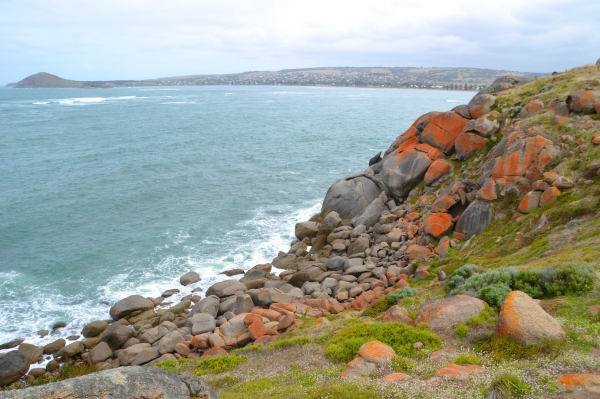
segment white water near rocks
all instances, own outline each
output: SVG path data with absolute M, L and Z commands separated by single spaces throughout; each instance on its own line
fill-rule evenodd
M 344 88 L 215 86 L 211 87 L 134 88 L 85 90 L 63 89 L 0 89 L 0 282 L 0 344 L 19 337 L 40 346 L 62 336 L 77 335 L 86 322 L 108 318 L 109 305 L 131 294 L 156 297 L 168 288 L 182 289 L 171 301 L 176 301 L 197 286 L 205 288 L 227 277 L 218 273 L 231 268 L 247 269 L 273 259 L 281 249 L 286 251 L 293 238 L 294 224 L 317 213 L 327 189 L 336 179 L 366 168 L 369 158 L 384 149 L 420 115 L 431 110 L 446 110 L 469 100 L 474 93 L 462 92 Z M 203 281 L 189 287 L 180 287 L 178 277 L 190 270 L 198 271 Z M 57 321 L 65 321 L 68 326 L 40 339 L 34 332 L 50 328 Z

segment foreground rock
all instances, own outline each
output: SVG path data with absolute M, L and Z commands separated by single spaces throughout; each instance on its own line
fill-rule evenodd
M 121 300 L 111 307 L 109 312 L 111 316 L 115 319 L 119 319 L 127 316 L 133 312 L 138 311 L 144 311 L 148 310 L 153 309 L 155 305 L 153 301 L 147 298 L 145 298 L 139 295 L 133 295 L 128 297 Z
M 478 316 L 487 304 L 482 300 L 465 295 L 457 295 L 452 297 L 427 302 L 422 305 L 415 320 L 415 324 L 427 323 L 433 332 L 454 335 L 454 326 L 459 323 L 463 323 L 473 317 Z
M 0 358 L 0 386 L 5 386 L 17 380 L 28 372 L 30 363 L 28 355 L 20 351 L 10 351 Z
M 55 383 L 13 391 L 3 392 L 3 399 L 81 399 L 85 398 L 104 399 L 129 399 L 133 398 L 154 399 L 189 399 L 191 395 L 187 385 L 176 375 L 154 367 L 129 367 L 103 371 L 76 378 L 70 379 Z M 197 395 L 197 397 L 218 398 L 211 390 L 205 392 L 205 396 Z
M 500 335 L 514 340 L 525 345 L 537 344 L 546 341 L 562 341 L 565 337 L 565 333 L 560 324 L 551 316 L 542 309 L 538 303 L 526 294 L 520 291 L 512 291 L 506 298 L 500 312 L 498 321 L 496 327 L 496 333 Z

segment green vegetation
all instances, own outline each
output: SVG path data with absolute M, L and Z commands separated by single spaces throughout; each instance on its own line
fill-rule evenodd
M 497 320 L 497 314 L 494 308 L 487 306 L 480 313 L 478 316 L 475 316 L 468 320 L 465 325 L 473 327 L 488 326 L 492 326 L 496 324 Z
M 401 323 L 389 322 L 390 323 L 368 324 L 359 324 L 346 328 L 339 332 L 336 336 L 329 340 L 325 350 L 325 355 L 337 361 L 344 362 L 348 362 L 354 358 L 362 345 L 367 342 L 377 340 L 382 342 L 388 345 L 394 349 L 397 355 L 409 357 L 420 358 L 427 356 L 432 351 L 438 350 L 441 347 L 442 341 L 438 336 L 430 331 L 426 326 L 415 328 Z M 422 342 L 424 345 L 424 349 L 418 350 L 413 347 L 414 342 Z
M 488 392 L 493 391 L 500 396 L 493 396 L 507 399 L 512 398 L 519 398 L 526 395 L 530 394 L 531 389 L 516 376 L 514 374 L 510 374 L 506 373 L 498 377 L 492 381 L 490 388 Z
M 396 304 L 402 299 L 415 296 L 418 292 L 413 288 L 408 286 L 402 288 L 396 292 L 386 295 L 385 300 L 386 300 L 388 305 L 391 306 Z
M 156 364 L 156 367 L 159 367 L 167 371 L 174 373 L 193 370 L 195 363 L 194 361 L 186 358 L 182 358 L 177 360 L 169 360 Z
M 470 328 L 466 325 L 462 323 L 459 323 L 455 325 L 455 331 L 460 340 L 463 341 L 467 336 L 470 331 Z
M 504 268 L 493 270 L 483 271 L 473 264 L 468 264 L 454 271 L 448 280 L 447 289 L 450 295 L 465 294 L 477 297 L 485 301 L 491 306 L 499 310 L 509 292 L 513 290 L 520 290 L 535 298 L 548 298 L 568 294 L 580 295 L 588 292 L 594 287 L 595 275 L 594 270 L 591 266 L 583 265 L 568 265 L 558 268 L 550 268 L 533 270 L 529 269 L 519 270 L 508 268 Z
M 228 354 L 230 355 L 207 357 L 209 358 L 201 359 L 197 364 L 194 373 L 195 375 L 200 376 L 207 374 L 216 374 L 231 370 L 242 364 L 249 359 L 245 356 L 234 354 Z
M 76 365 L 69 363 L 65 363 L 57 372 L 50 374 L 45 374 L 37 378 L 30 383 L 31 386 L 43 385 L 68 379 L 82 376 L 93 373 L 99 371 L 97 367 L 93 365 L 84 364 L 80 364 Z
M 385 297 L 381 298 L 380 298 L 371 304 L 368 308 L 363 311 L 362 315 L 364 316 L 371 317 L 375 317 L 381 313 L 385 311 L 391 306 Z
M 507 361 L 517 359 L 526 359 L 538 355 L 546 355 L 551 357 L 555 357 L 563 344 L 562 342 L 545 342 L 535 345 L 523 345 L 515 341 L 505 337 L 495 335 L 491 337 L 477 342 L 475 348 L 479 351 L 488 354 L 494 361 L 499 362 Z
M 462 354 L 455 358 L 451 363 L 457 364 L 460 365 L 482 365 L 482 359 L 478 356 L 474 354 L 468 353 L 466 354 Z
M 391 365 L 396 371 L 401 372 L 410 372 L 414 370 L 415 368 L 415 362 L 412 360 L 403 356 L 398 356 L 398 355 L 393 358 L 392 357 Z
M 288 339 L 280 339 L 276 341 L 269 346 L 270 349 L 277 349 L 296 345 L 297 346 L 301 346 L 306 345 L 312 343 L 312 341 L 310 338 L 302 336 L 293 337 Z

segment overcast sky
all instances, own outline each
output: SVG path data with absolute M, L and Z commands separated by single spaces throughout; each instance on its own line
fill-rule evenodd
M 536 72 L 557 71 L 595 62 L 600 56 L 600 0 L 476 0 L 361 1 L 313 0 L 290 1 L 282 0 L 143 0 L 0 0 L 0 84 L 14 82 L 32 74 L 43 71 L 78 80 L 139 79 L 205 73 L 221 73 L 323 66 L 461 66 Z

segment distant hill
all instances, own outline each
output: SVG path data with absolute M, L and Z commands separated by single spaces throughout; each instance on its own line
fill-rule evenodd
M 319 68 L 291 69 L 278 71 L 255 71 L 232 74 L 193 75 L 169 77 L 147 80 L 83 81 L 68 80 L 43 72 L 30 76 L 15 84 L 14 88 L 99 88 L 133 86 L 159 86 L 238 85 L 275 85 L 298 86 L 377 87 L 402 88 L 419 88 L 461 90 L 477 90 L 489 86 L 495 79 L 509 75 L 524 80 L 546 75 L 548 73 L 533 73 L 460 67 L 462 68 L 376 67 L 323 67 Z

